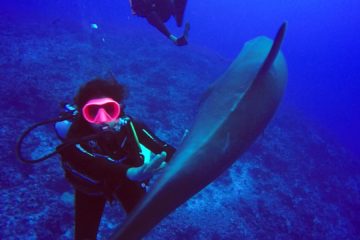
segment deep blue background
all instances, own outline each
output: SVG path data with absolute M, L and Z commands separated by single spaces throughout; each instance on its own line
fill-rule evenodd
M 206 1 L 189 1 L 185 19 L 191 23 L 190 44 L 200 46 L 208 51 L 212 51 L 224 57 L 231 59 L 238 53 L 245 41 L 259 35 L 273 36 L 277 28 L 284 20 L 288 21 L 288 31 L 283 49 L 289 63 L 289 81 L 285 101 L 306 114 L 310 119 L 323 128 L 338 141 L 354 152 L 360 153 L 360 142 L 356 140 L 360 133 L 359 89 L 360 49 L 359 45 L 360 33 L 358 25 L 360 21 L 360 2 L 355 0 L 342 1 L 338 0 L 287 1 L 283 0 L 272 1 L 256 0 L 230 0 L 224 1 L 208 0 Z M 10 14 L 19 21 L 57 21 L 63 24 L 63 28 L 80 27 L 90 31 L 89 23 L 97 23 L 102 31 L 106 32 L 110 31 L 118 33 L 124 26 L 136 29 L 147 27 L 147 23 L 142 19 L 131 15 L 127 0 L 109 1 L 72 1 L 18 0 L 3 4 L 1 12 Z M 176 28 L 172 19 L 168 24 L 175 33 L 180 34 L 181 30 Z
M 252 1 L 190 1 L 188 15 L 194 28 L 191 34 L 193 43 L 204 45 L 227 56 L 235 56 L 244 41 L 252 37 L 263 34 L 271 36 L 278 25 L 284 20 L 288 21 L 288 32 L 283 47 L 289 66 L 289 83 L 285 100 L 306 113 L 310 118 L 323 127 L 349 148 L 360 153 L 360 141 L 356 141 L 360 133 L 360 96 L 360 72 L 360 33 L 359 29 L 360 15 L 360 2 L 355 0 L 348 1 L 332 0 L 287 1 L 283 0 L 271 1 L 256 0 Z

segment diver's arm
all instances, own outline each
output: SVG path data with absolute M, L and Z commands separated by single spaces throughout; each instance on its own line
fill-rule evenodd
M 90 176 L 97 178 L 102 178 L 102 177 L 110 174 L 113 177 L 117 178 L 122 179 L 126 178 L 128 169 L 132 166 L 118 162 L 112 162 L 104 157 L 97 157 L 83 151 L 78 147 L 80 146 L 72 145 L 65 148 L 59 148 L 58 151 L 62 158 L 62 161 L 68 162 L 75 169 Z
M 179 38 L 174 35 L 170 33 L 168 29 L 158 14 L 154 11 L 150 11 L 146 16 L 147 21 L 152 25 L 157 28 L 160 32 L 173 42 L 175 45 L 179 46 L 183 46 L 187 44 L 187 36 L 184 35 L 180 37 Z
M 144 161 L 143 165 L 136 167 L 129 168 L 127 171 L 127 176 L 130 180 L 137 181 L 143 181 L 148 179 L 165 167 L 167 162 L 170 160 L 174 152 L 175 152 L 175 148 L 167 144 L 155 136 L 142 122 L 131 120 L 129 127 L 130 127 L 130 134 L 135 134 L 131 131 L 135 130 L 136 137 L 138 141 L 151 151 L 156 154 L 150 161 Z
M 151 151 L 156 154 L 159 154 L 164 151 L 166 153 L 166 157 L 165 161 L 167 162 L 170 161 L 171 157 L 172 157 L 176 150 L 174 147 L 158 138 L 145 124 L 139 121 L 132 121 L 134 125 L 137 134 L 140 142 L 142 144 Z
M 142 166 L 138 167 L 132 167 L 128 169 L 126 174 L 129 179 L 133 181 L 144 181 L 149 179 L 150 178 L 161 169 L 165 166 L 164 161 L 166 157 L 166 152 L 160 152 L 162 153 L 158 154 L 147 163 L 144 163 Z
M 69 163 L 74 169 L 95 179 L 101 179 L 105 177 L 108 177 L 122 181 L 126 178 L 130 180 L 135 181 L 141 182 L 146 180 L 153 176 L 157 172 L 164 166 L 163 163 L 166 157 L 166 153 L 164 152 L 158 154 L 149 162 L 142 165 L 138 167 L 134 167 L 126 164 L 118 163 L 113 163 L 106 159 L 101 157 L 97 157 L 91 156 L 73 147 L 69 147 L 66 151 L 59 151 L 62 157 L 62 160 Z

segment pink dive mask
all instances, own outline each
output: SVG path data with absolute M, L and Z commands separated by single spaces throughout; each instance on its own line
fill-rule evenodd
M 116 120 L 120 115 L 121 110 L 120 108 L 120 104 L 112 99 L 110 98 L 96 98 L 98 99 L 93 99 L 88 101 L 82 109 L 82 113 L 84 117 L 89 123 L 93 123 L 98 124 L 112 122 Z

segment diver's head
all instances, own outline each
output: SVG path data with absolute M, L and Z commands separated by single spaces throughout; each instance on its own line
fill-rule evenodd
M 121 114 L 121 107 L 120 102 L 122 102 L 125 97 L 126 93 L 125 86 L 118 83 L 115 79 L 107 80 L 98 78 L 88 82 L 80 88 L 80 89 L 74 100 L 74 101 L 78 108 L 82 119 L 92 125 L 111 125 L 112 122 L 116 122 L 119 118 Z
M 116 121 L 119 117 L 121 112 L 120 104 L 111 98 L 105 97 L 101 98 L 95 98 L 91 99 L 86 103 L 82 109 L 82 115 L 86 121 L 93 124 L 97 124 L 108 123 Z

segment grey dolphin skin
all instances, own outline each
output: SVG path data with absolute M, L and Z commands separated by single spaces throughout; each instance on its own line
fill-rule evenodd
M 241 52 L 228 69 L 212 86 L 207 95 L 201 104 L 192 129 L 174 156 L 166 171 L 120 227 L 116 229 L 111 239 L 131 240 L 140 239 L 175 209 L 214 180 L 246 151 L 264 129 L 274 114 L 282 98 L 287 80 L 287 66 L 284 58 L 279 49 L 286 30 L 286 23 L 283 23 L 273 41 L 265 37 L 259 37 L 247 42 Z

